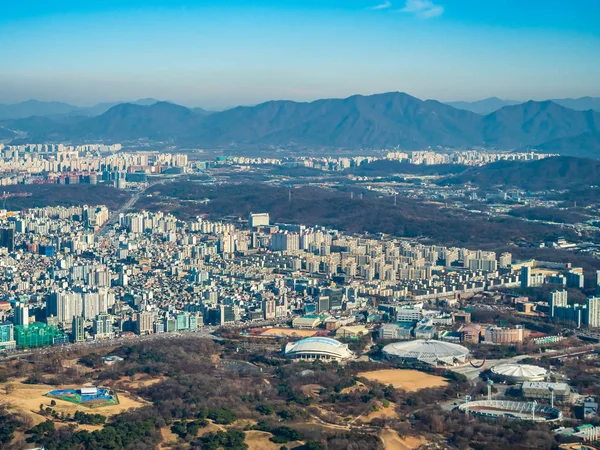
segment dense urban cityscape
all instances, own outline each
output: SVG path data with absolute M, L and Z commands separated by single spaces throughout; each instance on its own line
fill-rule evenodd
M 0 450 L 600 450 L 600 3 L 592 1 L 348 0 L 229 1 L 187 0 L 51 1 L 25 0 L 0 6 L 0 416 Z

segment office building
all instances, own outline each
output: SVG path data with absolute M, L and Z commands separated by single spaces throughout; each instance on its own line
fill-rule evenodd
M 14 327 L 12 323 L 8 322 L 2 322 L 0 325 L 0 350 L 11 350 L 16 348 L 16 342 L 14 338 Z
M 154 314 L 151 312 L 140 312 L 138 316 L 136 323 L 136 333 L 140 335 L 147 334 L 152 334 L 153 330 Z
M 0 228 L 0 247 L 6 248 L 10 252 L 14 251 L 14 228 Z
M 249 217 L 248 222 L 249 227 L 254 228 L 264 226 L 269 226 L 269 214 L 267 213 L 258 213 L 256 214 L 250 213 Z
M 324 290 L 323 294 L 329 298 L 329 309 L 334 310 L 341 309 L 343 304 L 344 294 L 344 290 L 340 288 L 328 288 Z
M 84 318 L 80 316 L 74 316 L 72 322 L 71 335 L 71 339 L 73 343 L 82 342 L 85 340 L 84 325 Z
M 571 399 L 571 388 L 565 383 L 557 383 L 538 381 L 524 381 L 521 388 L 523 397 L 531 399 L 543 400 L 549 403 L 551 402 L 553 396 L 556 403 L 568 403 Z
M 506 328 L 495 326 L 488 326 L 485 331 L 485 343 L 503 345 L 511 345 L 521 343 L 524 337 L 524 328 L 521 326 L 517 326 L 513 328 Z
M 330 310 L 330 301 L 329 297 L 325 296 L 320 296 L 317 301 L 318 308 L 318 312 L 326 312 Z

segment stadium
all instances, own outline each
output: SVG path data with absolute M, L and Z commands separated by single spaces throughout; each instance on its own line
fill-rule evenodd
M 480 400 L 478 401 L 472 401 L 462 404 L 458 408 L 461 412 L 481 417 L 515 419 L 539 422 L 550 422 L 562 420 L 563 414 L 559 409 L 544 405 L 537 404 L 537 402 L 520 402 L 504 400 Z
M 336 340 L 324 337 L 309 337 L 296 342 L 291 342 L 287 344 L 284 351 L 284 355 L 291 358 L 299 360 L 312 360 L 335 361 L 342 361 L 348 359 L 353 358 L 354 354 L 349 350 L 348 345 L 343 344 Z
M 454 365 L 463 364 L 468 361 L 469 351 L 467 348 L 457 344 L 433 340 L 414 340 L 410 341 L 400 342 L 387 345 L 382 349 L 384 356 L 388 359 L 397 359 L 408 362 L 411 361 L 417 361 L 436 366 L 441 365 Z
M 529 381 L 542 381 L 546 378 L 548 371 L 541 367 L 533 365 L 521 364 L 502 364 L 492 368 L 491 373 L 496 377 L 514 383 L 521 383 Z

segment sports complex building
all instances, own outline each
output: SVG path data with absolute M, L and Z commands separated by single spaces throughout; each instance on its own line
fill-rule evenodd
M 434 340 L 414 340 L 388 344 L 382 350 L 385 358 L 396 359 L 408 362 L 421 362 L 435 366 L 444 365 L 449 366 L 463 364 L 468 361 L 469 355 L 469 351 L 466 347 L 452 343 Z
M 291 342 L 287 344 L 284 350 L 284 355 L 291 358 L 299 360 L 313 360 L 336 361 L 341 361 L 353 358 L 354 354 L 349 349 L 347 344 L 344 344 L 334 339 L 323 337 L 309 337 L 295 342 Z
M 462 404 L 457 408 L 462 412 L 480 417 L 497 418 L 501 417 L 511 419 L 528 420 L 538 422 L 550 422 L 562 420 L 563 415 L 560 409 L 545 405 L 538 404 L 537 402 L 521 402 L 505 400 L 481 400 L 477 401 L 472 401 Z
M 549 373 L 547 369 L 538 366 L 525 364 L 516 364 L 511 363 L 507 364 L 502 364 L 492 367 L 491 372 L 494 377 L 503 379 L 503 380 L 515 383 L 519 383 L 537 381 L 543 381 Z

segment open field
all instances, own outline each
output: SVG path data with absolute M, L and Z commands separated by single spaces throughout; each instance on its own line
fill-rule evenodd
M 159 447 L 161 449 L 168 449 L 170 448 L 177 443 L 178 439 L 178 436 L 172 432 L 171 431 L 169 426 L 161 428 L 161 433 L 163 440 Z
M 283 444 L 276 444 L 270 441 L 269 439 L 273 434 L 261 431 L 252 430 L 250 431 L 245 431 L 246 435 L 245 442 L 248 446 L 248 450 L 279 450 Z M 293 441 L 285 444 L 288 449 L 292 449 L 302 445 L 302 442 L 297 441 Z
M 319 330 L 303 330 L 299 329 L 277 328 L 270 328 L 261 333 L 262 336 L 279 336 L 302 337 L 311 337 L 315 335 Z
M 13 405 L 18 410 L 31 417 L 35 425 L 45 421 L 45 417 L 39 414 L 40 404 L 44 404 L 44 408 L 50 406 L 51 398 L 45 397 L 45 394 L 54 388 L 46 385 L 30 385 L 15 382 L 10 384 L 14 385 L 14 390 L 8 394 L 4 394 L 4 385 L 0 386 L 2 392 L 0 395 L 0 402 Z M 61 412 L 73 414 L 77 411 L 81 411 L 87 413 L 95 413 L 107 416 L 111 416 L 127 410 L 131 408 L 139 408 L 145 404 L 133 399 L 124 393 L 119 393 L 120 404 L 111 406 L 101 407 L 95 408 L 91 411 L 88 407 L 61 400 L 55 400 L 56 404 L 53 408 L 60 414 Z M 75 389 L 80 386 L 63 386 L 67 389 L 71 388 Z
M 416 370 L 406 369 L 386 369 L 359 373 L 358 376 L 363 377 L 371 381 L 376 381 L 386 385 L 392 385 L 396 388 L 402 389 L 411 392 L 415 392 L 423 389 L 441 387 L 448 385 L 448 381 L 441 377 L 424 373 Z
M 383 441 L 385 450 L 415 450 L 428 443 L 429 441 L 422 437 L 408 436 L 403 438 L 399 436 L 397 432 L 393 430 L 389 429 L 385 429 L 381 431 L 380 437 Z
M 395 404 L 390 402 L 389 406 L 386 409 L 380 402 L 377 411 L 370 412 L 370 413 L 362 417 L 363 422 L 369 422 L 373 420 L 378 418 L 385 419 L 395 419 L 399 417 L 395 409 Z
M 124 376 L 113 382 L 106 382 L 105 385 L 119 389 L 136 389 L 144 387 L 150 386 L 166 379 L 166 377 L 162 376 L 157 376 L 153 377 L 147 374 L 136 374 L 132 376 Z

